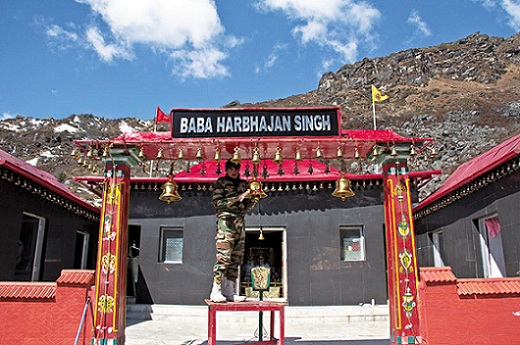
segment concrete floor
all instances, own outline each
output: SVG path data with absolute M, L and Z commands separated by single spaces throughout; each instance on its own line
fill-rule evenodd
M 358 345 L 380 345 L 389 344 L 389 329 L 388 306 L 371 305 L 359 306 L 301 307 L 293 307 L 289 306 L 285 308 L 285 344 L 311 344 L 330 345 L 335 344 Z M 151 305 L 128 304 L 126 345 L 170 345 L 207 344 L 208 308 L 204 306 Z M 259 315 L 255 312 L 217 312 L 217 335 L 218 345 L 252 342 L 258 340 Z M 270 317 L 269 313 L 263 313 L 264 340 L 268 338 L 269 321 Z M 275 337 L 279 338 L 278 318 L 278 312 L 275 316 Z

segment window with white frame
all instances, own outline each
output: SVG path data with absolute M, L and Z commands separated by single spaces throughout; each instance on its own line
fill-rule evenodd
M 161 239 L 160 243 L 161 247 L 159 252 L 160 256 L 159 258 L 159 262 L 168 263 L 182 263 L 183 251 L 183 232 L 182 228 L 174 227 L 161 227 Z
M 364 261 L 365 259 L 364 231 L 362 226 L 341 226 L 340 229 L 341 253 L 341 261 Z
M 435 267 L 440 267 L 445 266 L 444 260 L 445 254 L 444 247 L 443 232 L 441 231 L 438 231 L 431 233 L 431 238 L 433 245 L 433 253 L 434 263 Z

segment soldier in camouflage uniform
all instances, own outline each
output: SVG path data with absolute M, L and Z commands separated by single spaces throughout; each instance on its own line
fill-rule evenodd
M 226 163 L 226 176 L 217 179 L 214 185 L 214 193 L 212 201 L 216 209 L 217 221 L 216 250 L 216 262 L 213 269 L 214 275 L 213 287 L 209 298 L 214 302 L 239 301 L 244 301 L 246 297 L 236 295 L 235 288 L 235 282 L 238 276 L 238 267 L 242 262 L 245 243 L 245 232 L 244 215 L 255 206 L 257 199 L 248 197 L 248 183 L 239 177 L 239 173 L 240 165 L 232 162 L 229 159 Z

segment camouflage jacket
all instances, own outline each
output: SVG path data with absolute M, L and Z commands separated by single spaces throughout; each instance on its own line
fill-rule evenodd
M 214 189 L 212 201 L 216 209 L 217 216 L 243 216 L 254 207 L 256 203 L 250 199 L 244 199 L 243 201 L 239 201 L 238 196 L 243 193 L 248 189 L 248 183 L 244 180 L 239 178 L 236 182 L 226 176 L 217 179 L 214 185 Z

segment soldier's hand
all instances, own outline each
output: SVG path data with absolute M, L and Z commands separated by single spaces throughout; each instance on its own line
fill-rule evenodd
M 241 201 L 242 201 L 247 198 L 248 198 L 252 197 L 250 195 L 250 191 L 248 190 L 238 196 L 238 200 Z

